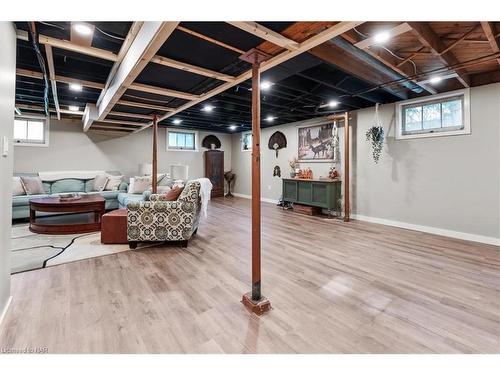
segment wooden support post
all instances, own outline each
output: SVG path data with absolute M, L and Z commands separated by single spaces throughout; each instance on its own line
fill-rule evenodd
M 158 130 L 158 126 L 157 115 L 154 115 L 153 120 L 153 145 L 152 166 L 152 193 L 155 194 L 157 193 L 157 144 Z
M 261 132 L 260 127 L 260 62 L 264 60 L 267 56 L 254 49 L 247 57 L 252 63 L 252 216 L 252 291 L 243 295 L 242 303 L 253 312 L 260 315 L 271 309 L 270 301 L 261 295 L 261 187 L 260 164 L 260 136 Z
M 260 199 L 261 197 L 260 154 L 260 74 L 258 60 L 252 65 L 252 301 L 259 301 L 261 298 L 261 204 Z
M 344 196 L 344 221 L 347 222 L 350 220 L 350 205 L 349 188 L 350 182 L 349 178 L 350 170 L 349 172 L 350 158 L 350 143 L 349 120 L 349 114 L 350 113 L 346 112 L 344 118 L 344 169 L 343 174 Z

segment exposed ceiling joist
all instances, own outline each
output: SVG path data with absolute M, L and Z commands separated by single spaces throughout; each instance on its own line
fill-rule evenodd
M 25 110 L 38 111 L 45 112 L 44 107 L 40 106 L 31 105 L 15 103 L 17 108 Z M 66 114 L 77 115 L 83 115 L 83 111 L 74 111 L 62 109 L 60 109 L 60 113 Z M 50 112 L 55 113 L 56 113 L 56 109 L 49 108 Z
M 105 85 L 101 83 L 84 80 L 57 75 L 55 75 L 55 81 L 69 84 L 72 83 L 76 83 L 80 84 L 85 87 L 88 87 L 98 89 L 103 89 Z M 42 73 L 18 68 L 15 73 L 20 76 L 23 76 L 38 79 L 43 79 Z
M 178 98 L 188 100 L 195 100 L 201 96 L 193 94 L 164 88 L 137 83 L 131 83 L 128 88 L 132 90 L 140 91 L 163 96 Z
M 49 44 L 45 46 L 45 51 L 47 59 L 47 63 L 49 71 L 49 78 L 51 82 L 51 85 L 54 103 L 56 110 L 57 115 L 57 119 L 60 120 L 61 116 L 57 90 L 57 83 L 55 77 L 55 70 L 54 66 L 52 48 Z
M 115 76 L 116 72 L 122 61 L 125 55 L 128 51 L 137 34 L 142 26 L 143 22 L 134 21 L 131 26 L 117 56 L 117 60 L 114 63 L 109 73 L 105 84 L 103 88 L 104 90 L 98 98 L 97 103 L 99 105 L 103 97 L 104 92 L 108 88 Z
M 200 75 L 224 81 L 228 82 L 232 82 L 236 77 L 214 71 L 204 68 L 181 62 L 168 58 L 156 55 L 151 60 L 151 62 L 162 65 Z
M 121 124 L 133 126 L 144 126 L 145 124 L 146 123 L 139 122 L 122 120 L 108 119 L 102 119 L 104 120 L 99 120 L 98 123 L 102 123 Z
M 263 26 L 255 22 L 244 22 L 238 21 L 236 22 L 227 22 L 231 25 L 241 29 L 262 39 L 289 50 L 295 50 L 299 48 L 299 43 L 288 38 Z
M 108 115 L 113 116 L 127 117 L 131 118 L 144 119 L 152 120 L 153 118 L 153 116 L 151 115 L 139 114 L 124 112 L 115 111 L 111 111 Z
M 176 29 L 202 39 L 219 46 L 233 51 L 241 55 L 245 53 L 246 52 L 242 50 L 215 39 L 194 31 L 182 26 L 178 26 Z
M 399 75 L 405 79 L 414 75 L 414 72 L 410 72 L 402 66 L 397 66 L 398 60 L 390 53 L 383 49 L 378 49 L 376 52 L 375 49 L 371 49 L 359 50 L 359 52 L 365 53 L 382 64 L 379 68 L 385 68 L 387 73 L 394 79 L 397 77 L 393 74 Z M 350 43 L 355 44 L 359 41 L 359 36 L 352 34 L 344 34 L 342 38 L 346 40 Z M 400 84 L 415 91 L 416 80 L 412 79 L 408 79 Z M 419 85 L 421 89 L 423 89 L 432 94 L 437 94 L 436 90 L 426 85 Z M 339 40 L 333 41 L 344 49 L 347 49 L 348 46 L 342 46 L 342 40 L 340 38 Z
M 169 37 L 178 25 L 178 22 L 163 22 L 149 21 L 143 23 L 140 29 L 117 70 L 114 78 L 109 86 L 103 93 L 101 102 L 97 108 L 98 116 L 96 120 L 103 120 L 145 67 L 155 55 L 156 53 Z M 86 132 L 93 122 L 91 120 L 84 129 Z
M 498 41 L 496 39 L 494 33 L 494 26 L 491 22 L 485 21 L 481 21 L 481 25 L 484 32 L 494 53 L 496 53 L 500 52 L 500 45 Z M 500 64 L 500 57 L 498 57 L 497 60 L 498 64 Z
M 398 25 L 391 29 L 385 31 L 389 36 L 390 37 L 394 37 L 405 33 L 411 30 L 411 28 L 408 23 L 405 22 Z M 355 44 L 355 46 L 361 49 L 365 49 L 371 46 L 371 45 L 378 44 L 377 40 L 377 36 L 373 36 L 359 42 Z
M 130 107 L 143 108 L 161 111 L 166 112 L 174 111 L 176 109 L 175 108 L 157 105 L 145 103 L 129 101 L 125 100 L 118 100 L 116 104 Z
M 39 43 L 45 45 L 49 45 L 53 47 L 67 50 L 91 56 L 111 61 L 117 61 L 117 55 L 111 52 L 93 47 L 87 47 L 76 44 L 70 41 L 58 39 L 43 35 L 39 35 Z M 21 30 L 17 30 L 17 38 L 21 40 L 28 41 L 28 32 Z
M 260 68 L 261 72 L 268 70 L 310 49 L 346 32 L 347 31 L 363 23 L 364 22 L 358 22 L 344 21 L 330 27 L 314 36 L 309 38 L 301 43 L 299 43 L 299 47 L 293 51 L 287 50 L 262 63 Z M 162 116 L 157 121 L 161 121 L 187 109 L 216 95 L 225 91 L 230 88 L 235 86 L 251 78 L 252 72 L 253 71 L 249 70 L 240 75 L 232 82 L 227 82 L 208 92 L 203 94 L 198 98 L 189 102 Z M 143 128 L 143 129 L 152 125 L 152 121 Z
M 412 29 L 412 30 L 422 44 L 427 47 L 445 64 L 451 66 L 455 65 L 459 63 L 457 59 L 451 51 L 449 51 L 442 53 L 446 48 L 443 42 L 439 37 L 432 29 L 428 23 L 424 22 L 408 22 Z M 457 72 L 457 78 L 465 88 L 470 86 L 470 80 L 468 76 L 465 72 Z

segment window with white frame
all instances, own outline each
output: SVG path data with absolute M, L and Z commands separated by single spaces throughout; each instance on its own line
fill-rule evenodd
M 167 130 L 167 150 L 197 151 L 197 131 L 189 131 Z
M 47 121 L 42 118 L 23 118 L 19 117 L 14 119 L 14 131 L 13 136 L 15 145 L 21 145 L 44 146 L 48 145 L 48 134 Z
M 470 134 L 470 95 L 468 89 L 430 96 L 432 97 L 414 99 L 396 103 L 396 111 L 398 120 L 396 130 L 396 139 L 428 137 L 466 134 Z

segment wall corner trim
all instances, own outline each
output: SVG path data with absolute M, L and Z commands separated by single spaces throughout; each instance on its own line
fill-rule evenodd
M 3 321 L 7 313 L 12 301 L 12 296 L 9 296 L 5 305 L 1 313 L 0 314 L 0 329 L 1 329 Z
M 456 231 L 440 228 L 409 223 L 374 217 L 357 214 L 352 214 L 351 217 L 356 220 L 364 221 L 379 224 L 428 233 L 458 239 L 483 243 L 491 245 L 500 246 L 500 238 L 486 236 Z

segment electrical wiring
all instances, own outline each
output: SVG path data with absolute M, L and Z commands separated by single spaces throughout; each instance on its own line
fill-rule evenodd
M 43 96 L 44 103 L 44 109 L 47 116 L 50 116 L 49 109 L 49 100 L 48 96 L 49 90 L 49 84 L 45 61 L 39 47 L 38 40 L 38 34 L 36 29 L 35 22 L 28 23 L 29 29 L 29 39 L 32 44 L 39 64 L 43 75 L 44 85 L 44 98 Z
M 125 40 L 125 38 L 116 36 L 106 32 L 103 30 L 97 27 L 94 28 L 99 31 L 101 33 L 111 38 L 123 41 Z M 62 26 L 50 23 L 49 22 L 39 21 L 42 24 L 60 29 L 61 30 L 66 30 L 69 29 Z

